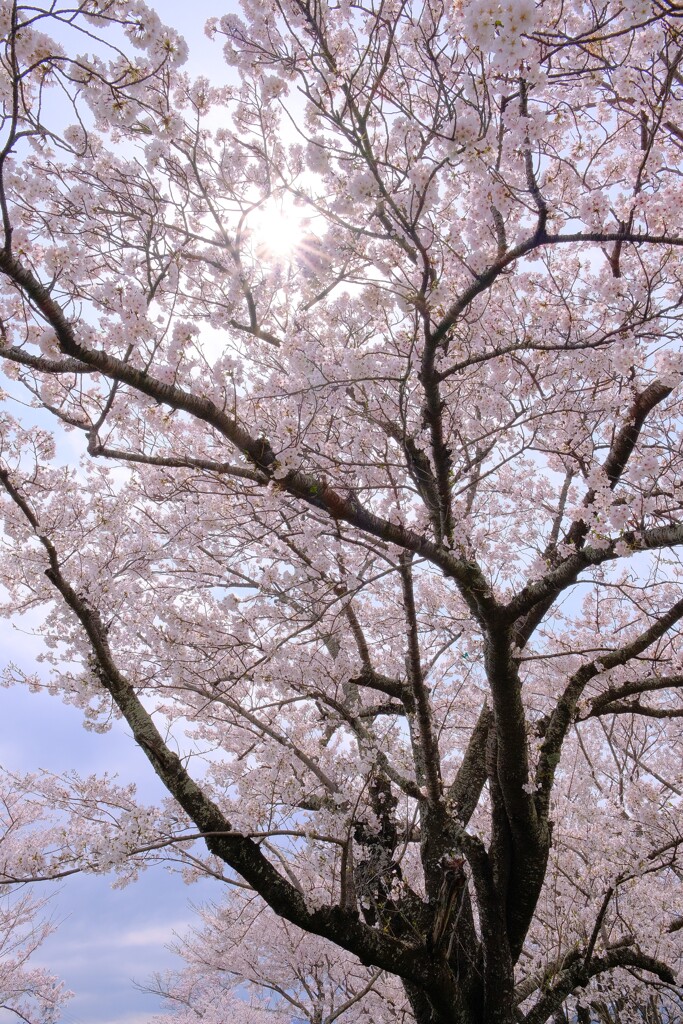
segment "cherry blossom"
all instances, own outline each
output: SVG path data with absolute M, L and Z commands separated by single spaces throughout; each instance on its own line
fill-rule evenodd
M 169 794 L 163 806 L 147 807 L 115 778 L 5 774 L 19 809 L 3 842 L 7 885 L 101 870 L 126 885 L 153 861 L 214 878 L 222 892 L 186 944 L 187 968 L 156 983 L 174 1020 L 403 1020 L 426 1024 L 535 1024 L 681 1017 L 681 749 L 683 480 L 681 302 L 683 228 L 680 12 L 668 2 L 366 3 L 244 0 L 239 14 L 219 12 L 206 27 L 238 77 L 224 90 L 182 71 L 185 45 L 152 8 L 134 0 L 3 7 L 3 125 L 0 140 L 0 350 L 6 379 L 0 413 L 1 577 L 4 616 L 31 611 L 42 643 L 33 675 L 7 665 L 4 683 L 44 689 L 82 710 L 85 727 L 101 732 L 122 718 Z
M 0 871 L 0 1008 L 18 1021 L 22 1020 L 31 1024 L 52 1024 L 59 1019 L 62 1008 L 71 996 L 62 983 L 45 968 L 33 965 L 32 958 L 54 927 L 49 914 L 49 898 L 30 891 L 20 882 L 10 880 L 4 869 L 8 861 L 15 858 L 17 832 L 22 832 L 20 858 L 30 858 L 29 848 L 35 841 L 26 825 L 35 821 L 30 801 L 24 802 L 25 792 L 17 788 L 13 781 L 3 778 L 0 784 L 0 857 L 3 867 Z
M 17 892 L 4 892 L 0 897 L 0 1009 L 12 1015 L 13 1019 L 31 1024 L 51 1024 L 59 1019 L 62 1008 L 71 995 L 58 980 L 43 968 L 31 966 L 30 959 L 53 928 L 45 917 L 46 901 L 33 898 L 25 893 Z

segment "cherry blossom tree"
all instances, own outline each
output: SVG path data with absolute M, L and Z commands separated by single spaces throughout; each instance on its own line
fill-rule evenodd
M 242 1021 L 296 1015 L 315 1021 L 413 1018 L 420 1024 L 506 1024 L 680 1017 L 682 789 L 683 446 L 681 414 L 683 23 L 675 0 L 444 2 L 440 0 L 252 0 L 209 23 L 237 83 L 223 89 L 183 73 L 184 42 L 139 0 L 79 0 L 30 5 L 2 0 L 3 126 L 0 153 L 0 326 L 6 380 L 0 434 L 5 612 L 41 611 L 45 669 L 30 679 L 11 666 L 6 681 L 46 687 L 82 709 L 90 729 L 122 717 L 170 795 L 164 808 L 141 808 L 111 780 L 22 780 L 41 812 L 3 863 L 4 878 L 25 881 L 86 869 L 134 873 L 150 859 L 173 856 L 187 873 L 210 872 L 234 890 L 191 944 L 187 973 L 159 983 L 184 1019 L 224 1020 L 250 985 Z
M 194 1024 L 198 1021 L 242 1020 L 245 1007 L 244 991 L 249 992 L 249 1008 L 255 1024 L 277 1021 L 286 1024 L 295 1019 L 313 1024 L 330 1024 L 339 1019 L 360 1024 L 409 1024 L 412 1020 L 409 1004 L 397 978 L 361 964 L 325 940 L 306 933 L 276 916 L 252 895 L 237 891 L 221 904 L 202 911 L 203 928 L 172 946 L 189 963 L 185 971 L 156 978 L 153 991 L 164 997 L 171 1013 L 157 1018 L 158 1024 Z
M 10 882 L 3 869 L 0 893 L 0 1010 L 28 1024 L 51 1024 L 59 1018 L 62 1007 L 71 995 L 60 981 L 44 968 L 33 964 L 31 959 L 54 927 L 47 913 L 49 900 L 31 892 L 20 882 Z M 26 791 L 5 775 L 0 786 L 0 860 L 3 864 L 16 864 L 17 851 L 8 849 L 14 845 L 17 833 L 25 831 L 29 819 L 35 816 L 31 809 L 31 802 L 25 800 Z M 28 852 L 26 842 L 23 853 Z
M 50 1024 L 59 1018 L 61 1008 L 70 995 L 61 983 L 44 968 L 30 965 L 29 960 L 52 930 L 48 921 L 44 918 L 45 902 L 23 892 L 3 892 L 0 901 L 0 1009 L 29 1024 Z

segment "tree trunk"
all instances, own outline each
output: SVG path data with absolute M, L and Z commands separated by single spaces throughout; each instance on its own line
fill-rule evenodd
M 442 999 L 432 998 L 430 993 L 404 981 L 404 987 L 410 1001 L 416 1024 L 515 1024 L 515 1017 L 511 1002 L 506 1000 L 508 1006 L 500 1000 L 497 993 L 491 993 L 489 1000 L 485 1000 L 481 986 L 475 994 L 474 987 L 470 986 L 470 998 L 467 1002 L 456 997 L 451 1006 L 445 1005 Z

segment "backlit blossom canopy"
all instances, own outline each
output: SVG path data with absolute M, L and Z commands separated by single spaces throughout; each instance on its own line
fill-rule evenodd
M 81 708 L 93 730 L 122 715 L 170 795 L 163 808 L 143 807 L 111 779 L 12 778 L 32 811 L 2 844 L 6 880 L 115 869 L 127 880 L 151 859 L 171 858 L 226 881 L 231 893 L 188 945 L 188 972 L 159 982 L 180 1020 L 273 1019 L 416 1021 L 420 1024 L 529 1024 L 680 1016 L 680 959 L 683 471 L 681 393 L 683 8 L 666 0 L 504 2 L 253 0 L 209 22 L 236 82 L 222 89 L 184 74 L 185 43 L 139 0 L 90 0 L 32 6 L 3 0 L 0 301 L 5 400 L 0 425 L 5 613 L 41 608 L 49 678 L 7 670 L 7 681 L 47 687 Z

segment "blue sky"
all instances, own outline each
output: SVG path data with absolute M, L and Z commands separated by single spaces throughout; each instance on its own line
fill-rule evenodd
M 111 890 L 111 879 L 100 876 L 75 876 L 55 888 L 50 914 L 59 927 L 42 949 L 39 961 L 58 974 L 76 994 L 63 1015 L 66 1024 L 144 1024 L 159 1008 L 158 1000 L 134 988 L 133 981 L 143 984 L 153 973 L 181 964 L 165 947 L 177 931 L 181 933 L 193 922 L 192 904 L 219 897 L 219 883 L 208 881 L 189 887 L 162 868 L 153 868 L 142 874 L 139 881 L 124 890 Z M 162 793 L 144 756 L 135 746 L 127 729 L 119 724 L 104 736 L 89 733 L 82 729 L 80 712 L 45 694 L 31 694 L 17 687 L 0 691 L 0 763 L 13 770 L 45 769 L 56 772 L 71 768 L 82 774 L 117 771 L 121 782 L 136 781 L 142 800 L 152 801 Z M 225 81 L 230 73 L 222 61 L 221 44 L 212 44 L 203 34 L 206 19 L 226 13 L 232 5 L 224 0 L 194 0 L 182 3 L 177 0 L 151 0 L 164 21 L 180 29 L 191 47 L 187 70 Z M 39 643 L 27 632 L 0 621 L 0 668 L 11 660 L 34 672 Z M 0 1024 L 16 1024 L 16 1017 L 0 1009 Z

